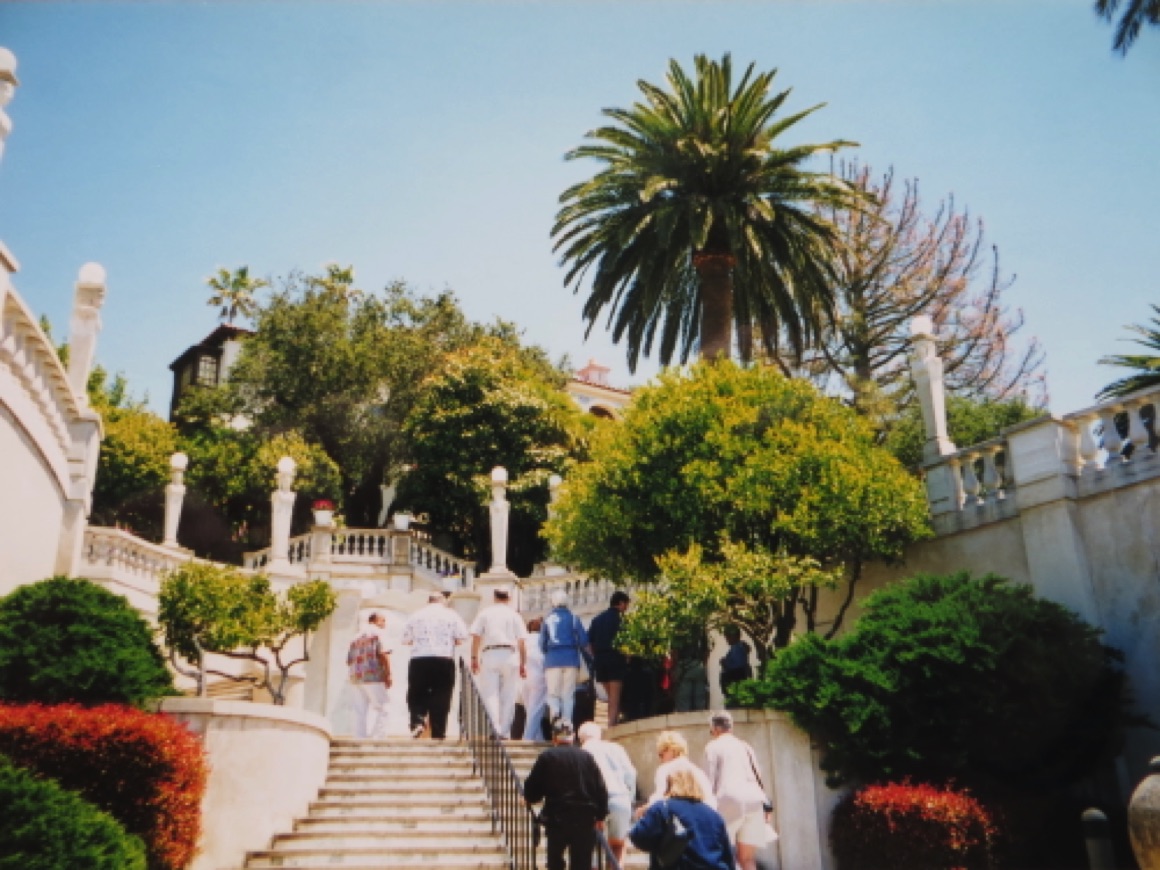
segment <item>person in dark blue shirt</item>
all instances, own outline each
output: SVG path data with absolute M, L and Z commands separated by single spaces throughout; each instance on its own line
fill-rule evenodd
M 750 646 L 741 640 L 741 631 L 735 626 L 731 625 L 724 628 L 724 635 L 729 647 L 729 651 L 720 661 L 721 670 L 720 677 L 720 685 L 722 692 L 726 699 L 726 707 L 735 706 L 728 696 L 728 688 L 738 682 L 753 678 L 753 671 L 749 661 Z
M 628 836 L 634 846 L 650 855 L 650 870 L 659 870 L 659 862 L 656 854 L 670 825 L 670 818 L 678 819 L 689 835 L 684 852 L 674 870 L 736 870 L 732 847 L 724 820 L 715 810 L 703 803 L 704 794 L 693 773 L 688 770 L 678 770 L 670 774 L 665 799 L 654 802 L 629 832 Z
M 608 726 L 616 725 L 620 717 L 620 701 L 628 664 L 626 656 L 616 648 L 615 643 L 624 614 L 630 604 L 630 598 L 625 592 L 618 590 L 611 596 L 609 608 L 592 619 L 587 634 L 593 651 L 595 678 L 604 688 L 607 695 Z

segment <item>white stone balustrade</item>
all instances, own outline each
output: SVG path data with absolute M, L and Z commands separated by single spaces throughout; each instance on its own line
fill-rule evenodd
M 311 560 L 311 542 L 309 533 L 288 538 L 286 549 L 286 560 L 292 565 L 301 565 Z M 274 559 L 271 548 L 265 548 L 261 550 L 245 553 L 243 557 L 243 564 L 246 569 L 261 570 L 269 569 Z
M 144 541 L 126 530 L 90 526 L 85 532 L 77 574 L 87 578 L 125 596 L 140 612 L 151 618 L 156 615 L 157 599 L 163 574 L 193 559 L 191 554 Z
M 952 480 L 956 485 L 956 498 L 959 509 L 982 506 L 989 501 L 1005 500 L 1007 493 L 1005 487 L 1011 483 L 1006 468 L 1009 458 L 1005 439 L 999 438 L 985 443 L 960 450 L 944 459 L 952 470 Z
M 387 564 L 392 561 L 391 538 L 392 532 L 386 529 L 342 529 L 333 533 L 331 547 L 331 560 L 336 563 L 347 562 L 363 562 L 373 564 Z
M 566 574 L 562 575 L 534 576 L 519 581 L 520 593 L 519 609 L 522 616 L 528 618 L 546 615 L 552 608 L 552 597 L 558 590 L 567 594 L 569 610 L 586 619 L 606 609 L 613 592 L 619 589 L 631 592 L 634 584 L 616 583 L 608 580 L 588 578 L 581 575 Z
M 461 589 L 472 589 L 476 575 L 476 567 L 474 563 L 454 556 L 432 545 L 425 534 L 413 532 L 410 543 L 410 563 L 421 571 L 443 577 L 455 578 L 455 585 Z
M 1129 463 L 1139 463 L 1154 456 L 1156 452 L 1152 446 L 1156 406 L 1160 403 L 1160 388 L 1152 388 L 1064 416 L 1063 421 L 1074 430 L 1077 436 L 1068 448 L 1065 460 L 1078 476 L 1092 474 Z M 1127 421 L 1126 437 L 1122 436 L 1116 424 L 1117 419 Z

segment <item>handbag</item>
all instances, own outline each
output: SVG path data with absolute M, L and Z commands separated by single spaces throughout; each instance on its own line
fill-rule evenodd
M 663 801 L 662 806 L 665 819 L 665 829 L 660 842 L 654 853 L 657 864 L 663 870 L 669 870 L 678 866 L 686 850 L 691 834 L 678 817 L 672 814 L 667 801 Z

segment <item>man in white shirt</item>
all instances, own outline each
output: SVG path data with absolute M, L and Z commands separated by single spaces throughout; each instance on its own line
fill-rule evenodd
M 468 632 L 463 620 L 452 610 L 447 607 L 441 592 L 431 592 L 426 606 L 412 614 L 405 625 L 402 642 L 412 647 L 408 673 L 409 683 L 407 697 L 412 737 L 422 735 L 425 720 L 429 715 L 432 738 L 442 740 L 446 735 L 446 725 L 455 683 L 454 647 L 467 640 Z
M 380 738 L 385 736 L 388 719 L 389 689 L 392 684 L 390 661 L 385 636 L 386 620 L 382 613 L 372 611 L 362 631 L 352 642 L 348 650 L 347 661 L 351 681 L 356 689 L 356 737 L 363 738 L 367 737 Z M 367 723 L 368 709 L 374 711 L 374 720 L 369 730 Z
M 471 668 L 478 677 L 480 693 L 500 738 L 510 739 L 519 679 L 526 677 L 526 630 L 520 616 L 509 605 L 511 590 L 507 587 L 498 587 L 493 591 L 494 603 L 479 612 L 469 630 L 472 637 Z
M 624 748 L 619 745 L 602 739 L 602 729 L 594 722 L 587 722 L 579 728 L 577 734 L 582 749 L 592 755 L 601 771 L 607 789 L 609 814 L 606 820 L 605 829 L 609 844 L 618 864 L 623 865 L 627 832 L 631 826 L 632 803 L 635 796 L 637 773 Z
M 717 801 L 717 809 L 725 821 L 731 839 L 735 844 L 738 865 L 741 870 L 757 870 L 757 851 L 772 842 L 777 836 L 767 821 L 772 808 L 759 773 L 755 755 L 751 747 L 733 734 L 733 720 L 730 713 L 722 711 L 712 714 L 710 721 L 712 738 L 705 750 L 706 770 Z

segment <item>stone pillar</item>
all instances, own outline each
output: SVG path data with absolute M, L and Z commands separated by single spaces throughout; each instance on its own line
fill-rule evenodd
M 185 493 L 185 487 L 183 483 L 183 476 L 188 464 L 188 457 L 183 453 L 177 452 L 170 458 L 171 482 L 166 486 L 165 493 L 164 531 L 162 545 L 168 547 L 175 548 L 179 547 L 177 534 L 182 506 Z
M 492 565 L 487 572 L 478 576 L 473 587 L 475 591 L 479 592 L 485 602 L 491 602 L 491 590 L 495 587 L 512 585 L 517 576 L 506 566 L 506 557 L 510 506 L 505 496 L 508 479 L 506 469 L 498 466 L 491 471 L 492 491 L 493 497 L 489 507 L 491 529 Z
M 102 430 L 100 417 L 88 407 L 87 383 L 101 326 L 99 311 L 106 297 L 106 273 L 98 263 L 86 263 L 79 271 L 70 326 L 70 360 L 67 379 L 78 403 L 78 415 L 69 425 L 70 446 L 68 451 L 69 491 L 65 502 L 54 570 L 57 574 L 74 575 L 78 569 L 96 473 Z
M 1037 594 L 1070 608 L 1093 625 L 1104 627 L 1092 582 L 1092 572 L 1077 512 L 1075 466 L 1070 459 L 1074 431 L 1059 418 L 1046 416 L 1007 429 L 1009 475 L 1015 480 L 1014 493 L 1019 512 L 1030 582 Z
M 282 457 L 277 464 L 277 489 L 272 495 L 271 554 L 269 569 L 271 573 L 288 571 L 291 567 L 288 559 L 291 522 L 296 493 L 291 489 L 296 471 L 296 463 L 291 457 Z
M 82 405 L 87 405 L 87 383 L 94 357 L 97 337 L 101 329 L 100 309 L 106 297 L 106 273 L 101 265 L 91 262 L 81 267 L 75 287 L 74 301 L 70 325 L 68 378 L 73 391 Z
M 957 451 L 947 434 L 944 385 L 943 380 L 943 363 L 937 353 L 931 317 L 923 315 L 913 319 L 911 326 L 913 350 L 911 367 L 921 408 L 926 434 L 923 453 L 924 461 L 932 461 Z
M 15 74 L 17 61 L 12 52 L 6 48 L 0 47 L 0 159 L 2 159 L 6 140 L 12 130 L 12 122 L 4 109 L 12 99 L 19 82 Z

